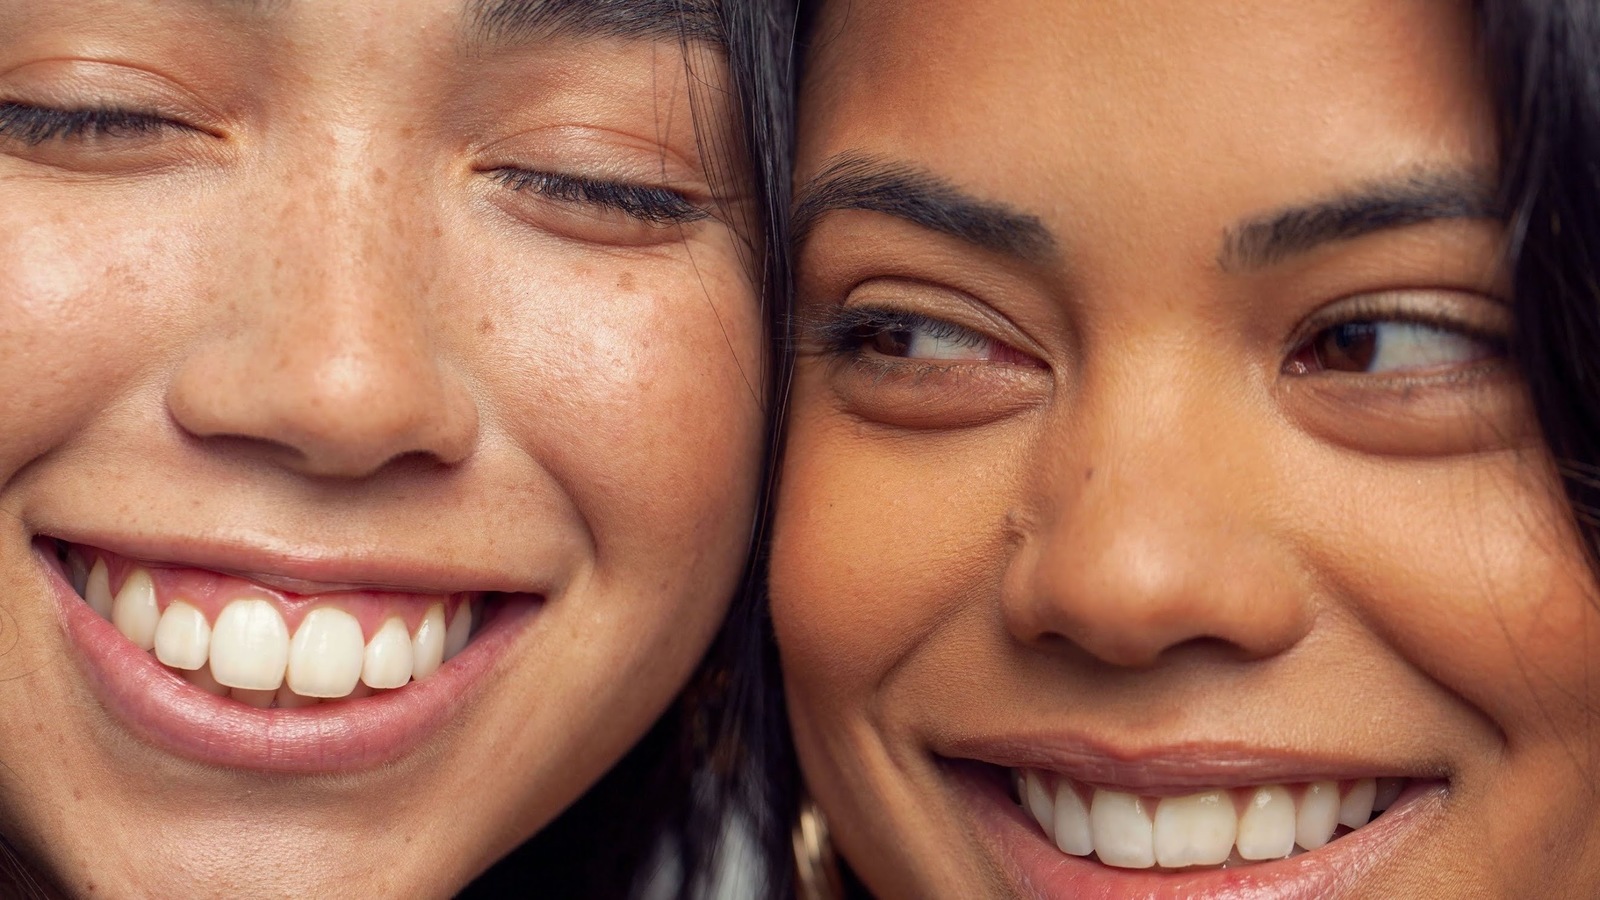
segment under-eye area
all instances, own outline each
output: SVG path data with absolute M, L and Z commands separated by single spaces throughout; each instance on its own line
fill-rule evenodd
M 154 662 L 200 690 L 256 708 L 292 709 L 358 699 L 400 689 L 429 678 L 463 652 L 506 602 L 527 602 L 529 597 L 489 591 L 426 596 L 369 589 L 301 594 L 271 588 L 243 578 L 195 568 L 149 564 L 91 547 L 55 540 L 48 543 L 52 558 L 79 598 L 135 647 L 151 654 Z

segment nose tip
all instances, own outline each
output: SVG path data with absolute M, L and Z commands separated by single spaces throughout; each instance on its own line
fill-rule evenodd
M 1202 531 L 1171 521 L 1100 519 L 1098 531 L 1085 517 L 1070 526 L 1058 525 L 1031 535 L 1015 558 L 1007 577 L 1005 619 L 1013 638 L 1026 645 L 1055 649 L 1070 645 L 1112 666 L 1136 669 L 1154 667 L 1179 648 L 1205 647 L 1236 660 L 1260 660 L 1286 651 L 1309 631 L 1311 616 L 1308 594 L 1271 541 L 1246 528 L 1217 523 Z
M 365 478 L 401 458 L 421 458 L 440 465 L 456 465 L 471 454 L 479 428 L 478 409 L 462 380 L 423 346 L 407 341 L 397 348 L 366 341 L 328 353 L 317 351 L 314 340 L 288 352 L 254 341 L 217 345 L 189 359 L 170 388 L 167 405 L 174 419 L 188 433 L 214 445 L 241 442 L 263 448 L 279 464 L 311 477 Z

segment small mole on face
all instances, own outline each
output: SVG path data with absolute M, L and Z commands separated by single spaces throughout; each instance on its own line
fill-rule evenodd
M 632 291 L 636 282 L 632 271 L 624 271 L 619 276 L 617 283 L 618 289 L 622 291 Z

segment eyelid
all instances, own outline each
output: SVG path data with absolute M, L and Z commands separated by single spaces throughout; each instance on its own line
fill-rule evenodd
M 1326 305 L 1315 311 L 1292 332 L 1285 352 L 1289 354 L 1327 328 L 1355 321 L 1369 321 L 1423 325 L 1496 345 L 1502 345 L 1509 340 L 1512 321 L 1509 305 L 1499 300 L 1458 290 L 1405 289 L 1358 294 Z M 1455 298 L 1455 302 L 1440 302 L 1446 297 Z
M 169 120 L 198 132 L 221 138 L 227 137 L 229 117 L 193 90 L 170 77 L 130 64 L 84 59 L 57 59 L 28 63 L 0 74 L 0 101 L 63 111 L 79 111 L 93 109 L 125 111 Z
M 616 210 L 648 224 L 663 227 L 695 221 L 710 217 L 707 211 L 695 205 L 681 193 L 667 187 L 600 180 L 582 176 L 509 167 L 492 172 L 497 181 L 514 191 L 530 190 L 559 201 L 581 203 Z

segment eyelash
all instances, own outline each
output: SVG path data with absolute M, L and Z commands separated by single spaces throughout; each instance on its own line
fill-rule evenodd
M 1314 317 L 1299 332 L 1289 349 L 1290 355 L 1328 330 L 1345 325 L 1364 324 L 1389 324 L 1422 326 L 1483 343 L 1499 354 L 1508 353 L 1509 336 L 1491 327 L 1481 326 L 1444 312 L 1420 309 L 1399 301 L 1394 296 L 1372 295 L 1354 298 L 1349 302 L 1341 305 L 1331 314 Z
M 883 308 L 863 307 L 835 307 L 824 312 L 826 317 L 809 325 L 807 330 L 829 356 L 858 356 L 869 341 L 887 332 L 921 329 L 936 338 L 967 344 L 986 343 L 989 339 L 971 330 L 952 323 L 913 312 Z
M 79 140 L 96 136 L 111 137 L 150 134 L 170 129 L 191 130 L 187 126 L 153 114 L 113 108 L 94 108 L 71 110 L 56 109 L 9 102 L 0 104 L 0 137 L 10 136 L 32 147 L 56 140 Z
M 693 204 L 681 194 L 670 189 L 601 181 L 581 177 L 519 169 L 508 168 L 495 171 L 496 180 L 513 191 L 530 191 L 561 202 L 584 204 L 615 210 L 652 225 L 665 226 L 690 222 L 706 218 L 709 213 Z
M 497 180 L 514 191 L 529 190 L 558 201 L 587 204 L 616 210 L 634 218 L 659 226 L 687 223 L 708 217 L 708 213 L 677 192 L 662 188 L 600 181 L 579 177 L 509 168 L 496 171 Z M 97 137 L 145 136 L 168 130 L 191 130 L 187 126 L 156 115 L 117 108 L 57 109 L 8 102 L 0 103 L 0 137 L 10 137 L 32 147 L 55 141 L 69 141 Z

